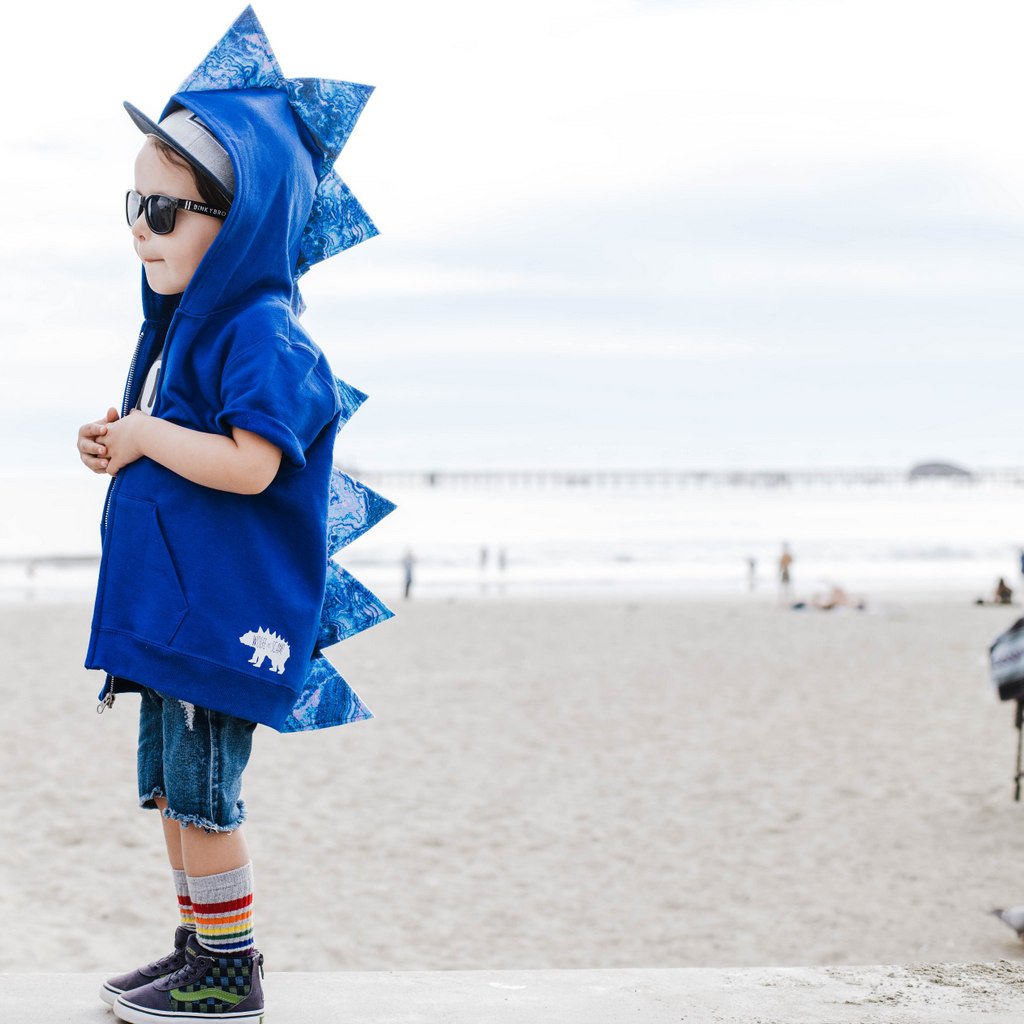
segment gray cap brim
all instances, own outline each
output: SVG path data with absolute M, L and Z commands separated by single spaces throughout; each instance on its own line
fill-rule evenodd
M 123 105 L 136 126 L 145 134 L 153 134 L 163 141 L 188 161 L 200 169 L 218 185 L 228 202 L 233 198 L 235 187 L 234 173 L 228 153 L 197 115 L 183 107 L 178 107 L 158 124 L 150 119 L 131 103 L 124 101 Z

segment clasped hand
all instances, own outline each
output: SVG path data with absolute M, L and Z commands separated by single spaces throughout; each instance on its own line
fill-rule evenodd
M 142 456 L 142 438 L 148 415 L 135 408 L 128 416 L 121 418 L 112 406 L 107 412 L 105 419 L 85 424 L 78 431 L 78 447 L 82 462 L 93 472 L 115 476 L 121 467 L 135 461 Z

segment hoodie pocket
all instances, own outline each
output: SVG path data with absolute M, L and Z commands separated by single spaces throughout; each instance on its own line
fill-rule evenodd
M 110 545 L 104 604 L 104 626 L 129 632 L 139 637 L 165 645 L 170 644 L 188 612 L 188 605 L 177 570 L 160 525 L 156 504 L 150 500 L 118 495 L 109 539 Z

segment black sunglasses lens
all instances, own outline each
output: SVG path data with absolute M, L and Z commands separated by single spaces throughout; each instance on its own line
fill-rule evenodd
M 136 191 L 130 189 L 126 195 L 126 215 L 129 226 L 133 226 L 145 208 L 146 222 L 155 234 L 168 234 L 174 229 L 176 207 L 172 198 L 160 195 L 152 195 L 144 197 Z
M 176 208 L 174 201 L 168 197 L 160 195 L 150 195 L 146 201 L 146 210 L 147 220 L 153 232 L 157 234 L 164 234 L 170 232 L 174 229 Z
M 129 190 L 126 195 L 126 215 L 129 227 L 133 226 L 141 213 L 141 195 L 133 190 Z

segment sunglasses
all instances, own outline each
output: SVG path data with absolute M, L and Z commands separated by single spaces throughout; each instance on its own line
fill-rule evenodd
M 139 216 L 144 212 L 148 226 L 156 234 L 168 234 L 174 230 L 177 209 L 181 209 L 224 219 L 228 212 L 191 200 L 181 199 L 159 194 L 144 196 L 134 190 L 129 190 L 126 194 L 126 214 L 129 227 L 133 227 Z

